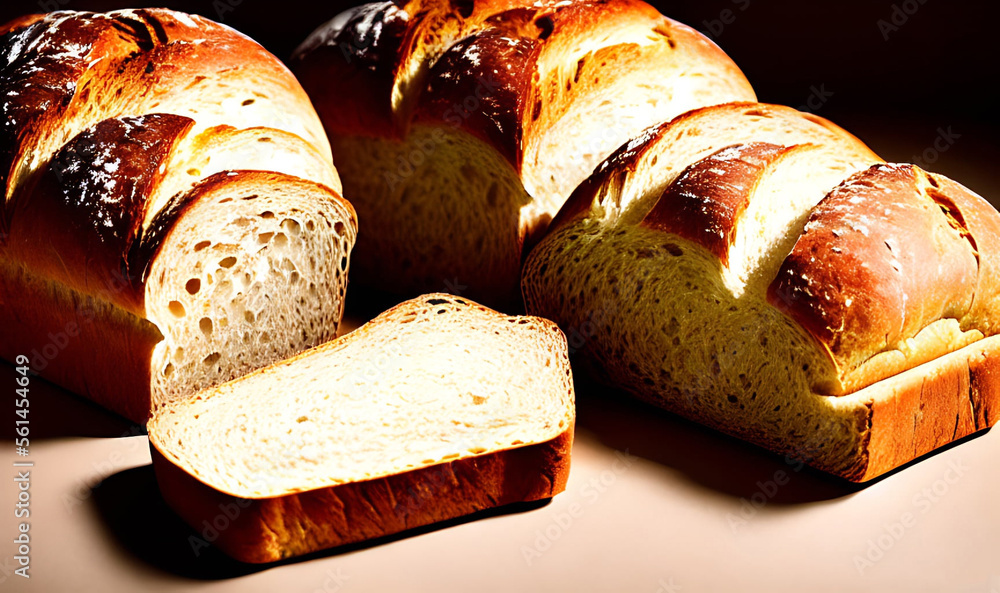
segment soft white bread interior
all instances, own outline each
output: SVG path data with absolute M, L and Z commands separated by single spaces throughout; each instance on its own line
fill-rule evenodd
M 374 3 L 352 9 L 317 30 L 299 49 L 291 64 L 323 118 L 346 190 L 366 225 L 355 255 L 355 281 L 405 295 L 461 285 L 464 295 L 507 307 L 519 301 L 518 278 L 524 255 L 574 188 L 613 150 L 648 127 L 699 106 L 756 98 L 744 75 L 720 49 L 695 30 L 665 17 L 639 0 L 513 2 L 490 0 L 462 3 L 423 0 L 403 3 Z M 340 92 L 342 80 L 353 86 L 354 93 Z
M 564 489 L 575 415 L 572 379 L 564 336 L 554 324 L 540 318 L 504 316 L 458 297 L 434 293 L 403 303 L 346 336 L 159 410 L 148 424 L 158 475 L 168 503 L 197 529 L 204 518 L 178 484 L 200 484 L 218 493 L 259 503 L 237 519 L 242 537 L 220 536 L 221 549 L 243 560 L 267 561 L 381 535 L 513 501 L 549 497 Z M 328 508 L 309 508 L 295 495 L 350 497 L 367 491 L 368 510 L 353 517 L 342 501 Z M 266 521 L 266 530 L 247 538 L 256 521 Z M 435 483 L 428 482 L 429 470 L 448 477 Z M 390 488 L 402 480 L 406 488 Z M 382 499 L 388 486 L 391 498 Z
M 348 278 L 348 258 L 355 236 L 352 211 L 344 202 L 330 199 L 329 189 L 300 178 L 265 172 L 223 172 L 198 186 L 197 199 L 178 216 L 151 265 L 145 289 L 146 317 L 162 331 L 164 339 L 157 345 L 150 364 L 153 370 L 152 407 L 190 395 L 196 390 L 223 382 L 334 338 L 342 315 Z
M 994 340 L 995 312 L 987 312 L 997 293 L 995 262 L 1000 217 L 986 201 L 953 182 L 911 166 L 885 165 L 858 140 L 823 119 L 774 106 L 737 104 L 700 109 L 653 129 L 606 161 L 567 203 L 525 265 L 523 287 L 527 311 L 558 321 L 585 363 L 600 378 L 677 413 L 853 480 L 867 480 L 944 444 L 994 423 L 999 393 L 992 379 Z

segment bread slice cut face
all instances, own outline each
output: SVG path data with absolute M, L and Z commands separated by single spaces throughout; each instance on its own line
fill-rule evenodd
M 538 318 L 505 316 L 458 297 L 436 294 L 405 302 L 344 337 L 161 409 L 148 424 L 158 478 L 168 503 L 198 530 L 205 517 L 198 502 L 225 496 L 252 501 L 251 510 L 238 517 L 240 538 L 223 533 L 218 544 L 228 553 L 247 561 L 267 561 L 387 534 L 503 504 L 551 497 L 565 488 L 575 415 L 573 389 L 565 338 L 553 323 Z M 306 502 L 329 499 L 329 508 L 310 508 Z

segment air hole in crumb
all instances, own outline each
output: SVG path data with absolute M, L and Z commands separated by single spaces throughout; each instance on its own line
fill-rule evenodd
M 254 103 L 254 99 L 247 99 L 243 101 L 241 105 L 244 106 L 248 106 Z
M 334 232 L 339 236 L 343 236 L 345 229 L 345 225 L 341 222 L 339 221 L 335 223 L 334 228 Z
M 274 238 L 274 244 L 278 247 L 284 247 L 288 242 L 287 236 L 283 233 L 277 233 Z
M 306 224 L 306 227 L 308 231 L 313 231 L 315 228 L 315 224 L 312 220 L 308 220 Z
M 292 284 L 296 284 L 300 281 L 300 276 L 298 272 L 292 272 L 290 276 L 290 283 Z
M 305 422 L 309 420 L 307 416 L 301 416 L 297 418 L 297 423 L 300 423 Z
M 249 323 L 254 323 L 255 319 L 255 316 L 253 312 L 249 310 L 245 310 L 244 315 L 245 320 Z
M 281 222 L 281 227 L 289 234 L 293 236 L 297 236 L 301 230 L 301 226 L 296 220 L 292 219 L 286 219 Z
M 219 265 L 223 268 L 231 268 L 237 263 L 237 257 L 231 256 L 220 260 Z
M 340 268 L 342 271 L 346 271 L 348 262 L 346 255 L 345 257 L 342 257 L 340 264 Z
M 215 352 L 203 358 L 203 363 L 206 365 L 213 365 L 221 359 L 221 353 Z
M 266 233 L 262 233 L 258 235 L 258 242 L 261 244 L 265 244 L 269 242 L 274 235 L 274 232 L 268 232 Z
M 168 305 L 168 309 L 174 316 L 179 318 L 185 316 L 185 310 L 182 304 L 178 301 L 170 301 Z
M 191 168 L 186 171 L 187 175 L 194 176 L 200 176 L 201 174 L 200 170 L 196 168 Z
M 271 142 L 272 139 L 269 137 L 263 137 L 258 139 L 258 142 Z
M 275 217 L 275 214 L 271 211 L 265 211 L 261 213 L 260 212 L 260 217 L 266 219 L 270 219 Z
M 442 299 L 429 299 L 426 304 L 433 305 L 437 305 L 448 304 L 449 302 L 448 300 Z
M 210 337 L 213 329 L 213 323 L 211 319 L 207 317 L 200 318 L 199 325 L 200 329 L 206 337 Z
M 211 241 L 201 241 L 194 246 L 194 251 L 197 252 L 202 250 L 212 245 Z
M 186 290 L 189 294 L 194 295 L 199 292 L 201 283 L 200 279 L 194 278 L 188 280 L 185 286 Z
M 172 363 L 168 363 L 164 369 L 163 374 L 164 378 L 168 378 L 173 374 L 174 370 L 174 366 Z
M 487 398 L 482 396 L 472 395 L 473 404 L 476 405 L 480 405 L 484 404 L 487 400 Z

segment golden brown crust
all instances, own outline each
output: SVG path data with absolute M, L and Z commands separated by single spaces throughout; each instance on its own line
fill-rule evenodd
M 108 299 L 130 288 L 125 277 L 112 278 L 97 297 L 80 294 L 35 273 L 23 265 L 0 257 L 0 325 L 3 329 L 3 337 L 0 341 L 0 358 L 13 362 L 18 355 L 28 356 L 31 369 L 51 381 L 135 422 L 144 422 L 150 411 L 151 358 L 155 347 L 164 337 L 154 324 L 109 304 Z
M 895 348 L 935 321 L 950 318 L 964 320 L 978 290 L 979 255 L 975 248 L 975 236 L 964 234 L 949 223 L 955 219 L 944 212 L 941 204 L 921 188 L 922 172 L 913 166 L 878 165 L 850 179 L 833 191 L 813 210 L 804 231 L 768 291 L 769 302 L 785 312 L 830 351 L 844 376 L 878 353 Z M 884 377 L 867 376 L 865 385 Z
M 765 143 L 752 143 L 727 147 L 691 165 L 674 181 L 641 223 L 645 227 L 675 234 L 702 246 L 719 258 L 723 265 L 728 265 L 729 249 L 735 238 L 737 223 L 748 206 L 752 191 L 767 167 L 787 151 L 788 147 Z
M 388 535 L 504 505 L 550 498 L 564 490 L 568 479 L 573 433 L 572 426 L 556 438 L 543 443 L 452 461 L 369 481 L 351 483 L 272 498 L 241 499 L 219 491 L 205 484 L 171 462 L 153 444 L 151 453 L 159 487 L 167 503 L 204 538 L 206 533 L 219 536 L 206 538 L 227 554 L 243 562 L 264 563 Z M 234 509 L 237 516 L 226 515 Z
M 488 30 L 458 42 L 430 69 L 427 81 L 427 93 L 417 107 L 414 117 L 414 123 L 432 122 L 454 126 L 496 147 L 515 169 L 519 168 L 522 157 L 522 123 L 526 116 L 528 86 L 533 79 L 535 63 L 540 47 L 536 39 L 507 37 L 502 31 Z
M 298 111 L 299 119 L 308 123 L 293 130 L 328 154 L 328 142 L 308 124 L 318 123 L 307 97 L 284 66 L 258 44 L 232 29 L 197 16 L 189 16 L 163 9 L 136 9 L 106 13 L 62 12 L 49 14 L 4 36 L 7 64 L 0 72 L 0 106 L 7 116 L 0 132 L 0 182 L 8 199 L 47 157 L 51 143 L 52 151 L 80 131 L 111 117 L 162 112 L 162 105 L 175 103 L 209 76 L 222 78 L 254 75 L 277 88 L 260 90 L 275 92 L 280 88 L 283 96 L 273 100 Z
M 881 162 L 880 158 L 869 150 L 860 140 L 835 124 L 819 116 L 801 112 L 785 106 L 751 102 L 731 102 L 693 109 L 657 126 L 650 128 L 624 145 L 602 162 L 588 179 L 578 186 L 554 218 L 549 228 L 551 232 L 590 212 L 596 206 L 620 208 L 624 181 L 633 175 L 659 143 L 666 142 L 673 136 L 675 142 L 683 142 L 684 135 L 695 131 L 699 121 L 715 119 L 728 120 L 732 127 L 740 127 L 752 132 L 760 121 L 777 120 L 801 133 L 791 136 L 799 138 L 795 143 L 813 143 L 819 145 L 835 146 L 842 151 L 856 153 L 874 163 Z
M 12 215 L 8 256 L 23 262 L 35 273 L 46 276 L 84 294 L 106 296 L 105 287 L 116 278 L 128 278 L 128 288 L 111 295 L 111 301 L 141 316 L 143 310 L 143 287 L 139 270 L 132 268 L 128 255 L 142 234 L 150 194 L 163 175 L 163 169 L 176 143 L 195 123 L 189 118 L 166 114 L 107 119 L 68 142 L 54 156 L 40 175 L 37 185 L 17 192 L 12 203 L 16 216 Z M 144 267 L 146 262 L 134 262 Z
M 868 433 L 863 450 L 855 467 L 841 475 L 859 482 L 870 480 L 943 446 L 994 425 L 1000 417 L 1000 339 L 988 338 L 872 386 L 856 394 L 868 409 Z
M 409 16 L 390 1 L 362 5 L 346 11 L 313 34 L 296 52 L 292 59 L 298 78 L 311 94 L 315 106 L 329 132 L 396 136 L 392 114 L 392 90 L 397 59 Z
M 977 262 L 977 279 L 973 301 L 967 312 L 963 325 L 979 328 L 985 335 L 1000 334 L 1000 318 L 995 314 L 1000 308 L 1000 217 L 990 203 L 965 187 L 946 177 L 917 170 L 918 182 L 931 199 L 935 201 L 948 220 L 949 224 L 969 243 L 969 247 L 975 254 Z M 924 181 L 919 180 L 920 175 L 924 177 Z
M 568 84 L 562 67 L 551 67 L 554 62 L 572 53 L 572 46 L 603 36 L 610 37 L 617 29 L 642 24 L 666 39 L 672 49 L 700 56 L 705 63 L 728 67 L 732 80 L 743 80 L 742 74 L 723 52 L 690 28 L 665 18 L 647 3 L 638 0 L 562 1 L 530 2 L 526 0 L 479 2 L 426 1 L 372 3 L 350 9 L 318 29 L 294 54 L 293 67 L 315 104 L 330 134 L 402 138 L 415 117 L 437 117 L 487 139 L 503 155 L 521 155 L 524 142 L 552 126 L 577 96 L 599 91 L 602 77 L 611 76 L 603 62 L 616 62 L 624 71 L 627 62 L 639 59 L 640 50 L 623 45 L 615 50 L 622 55 L 598 54 L 590 62 L 601 62 L 598 68 L 582 59 Z M 485 103 L 467 111 L 474 117 L 449 117 L 444 111 L 461 105 L 472 96 Z M 338 91 L 346 82 L 354 89 L 351 94 Z M 398 96 L 401 85 L 406 88 L 406 96 Z M 495 135 L 491 128 L 503 130 Z

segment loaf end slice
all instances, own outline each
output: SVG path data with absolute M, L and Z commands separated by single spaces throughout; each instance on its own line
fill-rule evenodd
M 550 498 L 566 488 L 575 416 L 573 386 L 565 337 L 553 323 L 535 317 L 509 317 L 454 296 L 434 294 L 405 302 L 348 335 L 241 378 L 202 392 L 192 399 L 163 406 L 148 424 L 155 472 L 165 501 L 193 528 L 232 557 L 245 562 L 268 562 L 392 534 L 508 504 Z

